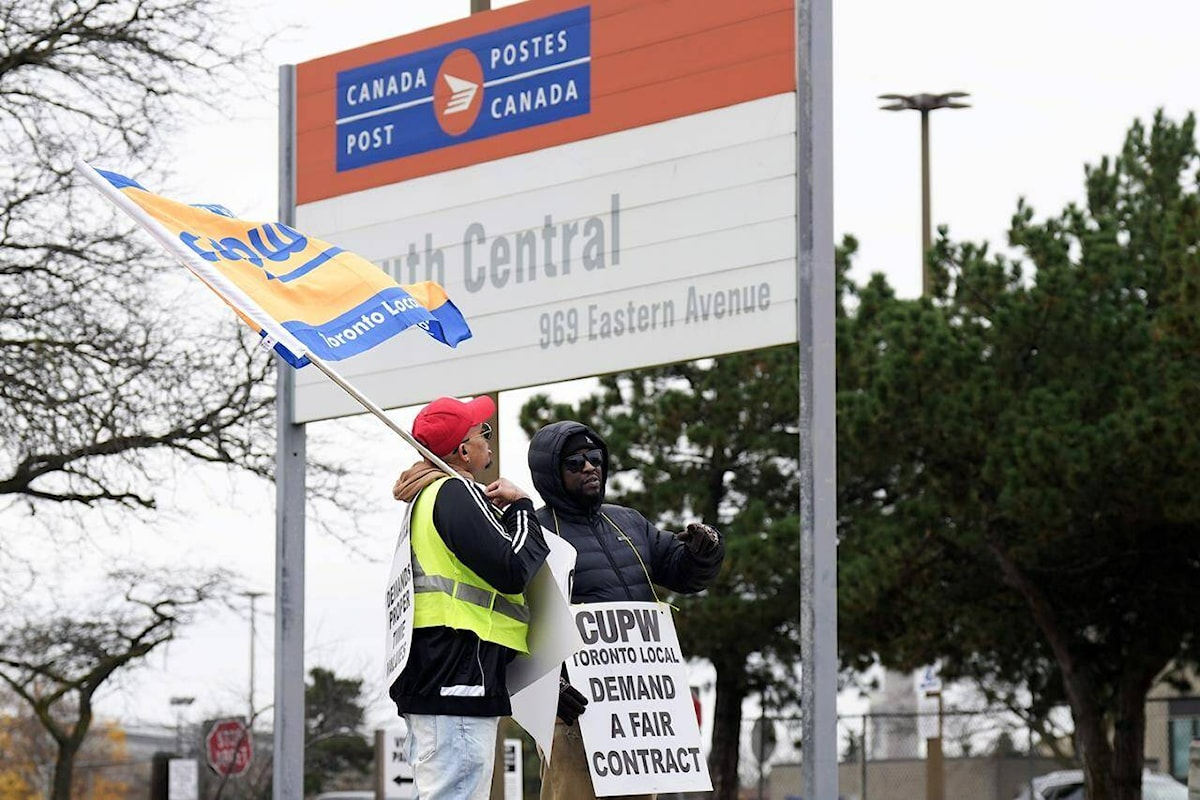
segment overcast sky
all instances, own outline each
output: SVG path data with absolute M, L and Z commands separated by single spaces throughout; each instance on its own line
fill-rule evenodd
M 1114 0 L 1011 0 L 1005 3 L 966 3 L 961 0 L 837 0 L 834 21 L 834 237 L 852 233 L 862 242 L 856 272 L 883 271 L 904 296 L 919 291 L 920 205 L 919 115 L 879 111 L 878 94 L 967 90 L 971 109 L 936 111 L 931 118 L 933 220 L 959 239 L 988 240 L 999 247 L 1019 196 L 1045 215 L 1082 196 L 1083 165 L 1117 151 L 1133 118 L 1148 119 L 1160 106 L 1177 119 L 1197 106 L 1194 34 L 1200 27 L 1200 3 L 1146 0 L 1134 6 Z M 350 554 L 338 543 L 310 531 L 308 542 L 307 669 L 317 665 L 368 678 L 371 724 L 383 724 L 392 716 L 377 678 L 383 636 L 377 607 L 400 514 L 388 493 L 395 474 L 413 460 L 410 450 L 374 420 L 311 425 L 314 434 L 332 438 L 377 486 L 372 537 L 363 547 L 376 561 Z M 249 680 L 249 629 L 245 616 L 224 611 L 191 628 L 142 672 L 105 697 L 104 712 L 149 722 L 174 722 L 169 696 L 195 696 L 188 720 L 244 708 Z M 220 202 L 252 219 L 275 218 L 277 123 L 273 72 L 252 77 L 264 86 L 265 102 L 231 109 L 229 121 L 194 126 L 180 139 L 170 186 L 179 199 Z M 185 488 L 167 489 L 189 512 L 143 533 L 147 541 L 169 544 L 169 559 L 232 563 L 261 591 L 273 591 L 274 525 L 269 489 L 208 489 L 197 498 Z M 281 0 L 255 21 L 261 28 L 286 19 L 298 26 L 267 52 L 274 64 L 299 62 L 466 16 L 468 0 L 407 0 L 401 2 Z M 505 442 L 501 468 L 532 491 L 524 465 L 525 441 L 511 420 L 528 392 L 502 394 Z M 258 603 L 256 706 L 269 705 L 273 671 L 271 597 Z M 407 426 L 413 410 L 396 413 Z

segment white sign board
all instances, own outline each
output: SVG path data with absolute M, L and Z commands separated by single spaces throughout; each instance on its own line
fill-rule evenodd
M 523 786 L 523 740 L 506 738 L 503 742 L 504 769 L 503 781 L 504 800 L 523 800 L 524 795 Z
M 669 607 L 664 604 L 627 602 L 574 605 L 577 625 L 585 647 L 566 662 L 570 681 L 590 702 L 578 720 L 596 796 L 712 790 L 712 785 L 701 749 L 700 734 L 685 667 Z
M 784 0 L 689 0 L 677 14 L 658 0 L 529 0 L 490 13 L 308 62 L 297 69 L 296 224 L 301 231 L 362 255 L 390 272 L 402 285 L 432 279 L 443 285 L 476 334 L 453 351 L 420 336 L 402 336 L 340 365 L 343 376 L 384 408 L 416 404 L 439 394 L 479 394 L 797 341 L 798 151 L 809 143 L 797 142 L 796 6 Z M 295 414 L 297 423 L 359 412 L 355 402 L 313 369 L 297 374 Z
M 297 210 L 297 228 L 377 262 L 404 284 L 432 278 L 442 284 L 471 325 L 475 337 L 451 350 L 425 336 L 400 336 L 338 366 L 344 377 L 385 409 L 427 401 L 433 394 L 465 395 L 538 384 L 796 341 L 796 201 L 794 96 L 779 95 L 643 127 L 302 205 Z M 316 370 L 296 373 L 296 419 L 306 421 L 360 412 L 357 402 Z
M 408 661 L 413 630 L 414 592 L 411 560 L 411 516 L 413 503 L 408 503 L 406 507 L 394 553 L 385 594 L 386 623 L 385 660 L 386 687 L 390 687 L 400 675 Z
M 386 797 L 390 800 L 406 800 L 413 796 L 413 769 L 407 758 L 406 742 L 408 731 L 402 720 L 398 725 L 383 730 L 383 750 L 381 757 Z
M 570 602 L 570 582 L 576 562 L 576 550 L 565 539 L 543 528 L 543 533 L 550 551 L 547 560 L 525 592 L 531 615 L 528 642 L 530 653 L 516 656 L 507 669 L 507 684 L 511 698 L 512 718 L 530 734 L 546 759 L 551 760 L 561 664 L 582 647 Z
M 919 694 L 935 694 L 942 691 L 942 682 L 940 676 L 940 664 L 930 665 L 919 671 L 920 677 L 917 686 L 917 690 Z
M 198 800 L 199 794 L 199 762 L 194 759 L 170 759 L 168 763 L 168 800 Z
M 940 696 L 943 686 L 940 676 L 940 662 L 919 670 L 916 684 L 918 723 L 918 735 L 922 740 L 941 736 L 940 718 L 942 707 L 942 700 Z

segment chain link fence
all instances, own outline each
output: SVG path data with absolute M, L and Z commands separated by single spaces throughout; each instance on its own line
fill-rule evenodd
M 839 800 L 926 800 L 928 782 L 942 780 L 944 800 L 1015 800 L 1033 778 L 1055 770 L 1080 768 L 1071 755 L 1069 736 L 1060 742 L 1061 755 L 1007 708 L 946 709 L 940 712 L 877 713 L 838 716 L 839 759 L 838 770 Z M 801 721 L 798 717 L 772 715 L 743 721 L 741 783 L 743 800 L 802 800 L 800 758 Z M 1188 769 L 1188 748 L 1193 738 L 1200 738 L 1200 699 L 1153 700 L 1148 703 L 1144 752 L 1146 770 L 1169 774 L 1186 784 Z M 936 758 L 930 759 L 930 739 L 938 737 L 940 721 L 942 768 L 939 776 Z M 754 734 L 755 725 L 771 727 L 772 734 Z
M 946 709 L 941 713 L 942 779 L 945 800 L 1014 800 L 1033 778 L 1055 770 L 1076 768 L 1080 765 L 1068 756 L 1056 757 L 1049 746 L 1016 715 L 1006 709 Z M 926 800 L 928 780 L 936 778 L 936 760 L 930 760 L 928 739 L 939 735 L 937 712 L 847 714 L 838 718 L 838 783 L 840 800 Z M 740 751 L 740 800 L 801 800 L 801 720 L 800 716 L 771 715 L 743 720 Z M 1187 781 L 1189 749 L 1192 739 L 1200 739 L 1200 698 L 1169 698 L 1148 702 L 1144 751 L 1146 769 Z M 128 760 L 98 760 L 83 758 L 76 766 L 76 782 L 80 800 L 99 796 L 138 800 L 149 800 L 150 758 L 144 752 L 130 753 Z M 38 797 L 48 786 L 50 761 L 31 771 L 28 783 Z M 17 769 L 0 747 L 0 772 Z M 222 793 L 222 800 L 244 796 L 249 786 Z M 269 766 L 268 744 L 255 758 Z M 1065 753 L 1070 753 L 1069 739 L 1063 742 Z M 212 792 L 202 791 L 201 797 L 212 797 Z M 94 791 L 106 783 L 105 791 Z

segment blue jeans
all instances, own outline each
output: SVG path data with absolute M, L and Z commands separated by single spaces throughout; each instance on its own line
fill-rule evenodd
M 414 800 L 488 800 L 494 768 L 499 717 L 480 717 L 404 714 L 408 727 L 407 749 L 409 762 L 414 769 Z

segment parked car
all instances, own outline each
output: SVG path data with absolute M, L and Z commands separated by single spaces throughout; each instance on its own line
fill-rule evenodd
M 1050 773 L 1032 779 L 1032 796 L 1029 785 L 1019 794 L 1017 800 L 1085 800 L 1083 770 L 1064 770 Z M 1142 777 L 1142 800 L 1188 800 L 1188 788 L 1170 776 L 1146 771 Z

